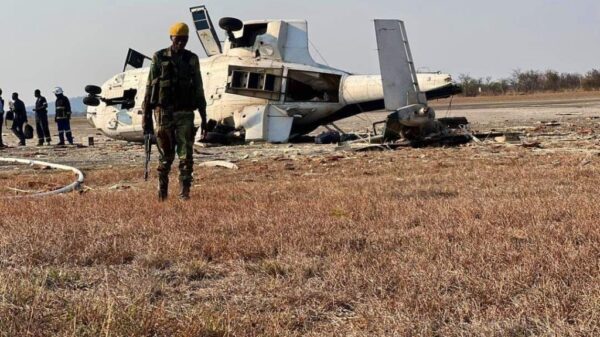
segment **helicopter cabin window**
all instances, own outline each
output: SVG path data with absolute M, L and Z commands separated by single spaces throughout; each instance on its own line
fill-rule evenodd
M 282 69 L 256 68 L 247 67 L 231 66 L 229 70 L 229 78 L 226 92 L 228 93 L 272 100 L 279 100 L 280 96 L 282 79 Z
M 290 70 L 287 77 L 286 95 L 285 100 L 288 102 L 326 102 L 335 103 L 339 102 L 339 90 L 341 79 L 340 75 L 313 72 Z
M 249 24 L 244 26 L 244 30 L 243 35 L 235 40 L 235 45 L 231 47 L 236 48 L 241 47 L 248 48 L 253 47 L 256 41 L 257 37 L 261 35 L 266 34 L 268 26 L 268 23 L 262 23 L 258 24 Z

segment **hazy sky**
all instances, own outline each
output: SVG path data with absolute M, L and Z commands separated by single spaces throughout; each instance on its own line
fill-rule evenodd
M 51 99 L 50 89 L 57 85 L 63 86 L 69 96 L 82 96 L 85 84 L 100 84 L 122 69 L 127 48 L 131 47 L 147 54 L 168 45 L 168 26 L 177 21 L 191 22 L 189 7 L 206 4 L 214 22 L 227 15 L 245 20 L 270 18 L 305 19 L 309 20 L 309 38 L 330 65 L 356 73 L 379 73 L 373 18 L 405 20 L 417 67 L 443 71 L 457 76 L 462 73 L 480 76 L 506 77 L 515 69 L 554 69 L 560 71 L 581 72 L 600 67 L 600 0 L 515 0 L 493 1 L 471 0 L 305 0 L 301 1 L 271 0 L 211 0 L 199 1 L 175 0 L 1 0 L 0 31 L 2 35 L 0 58 L 0 85 L 7 99 L 9 92 L 18 91 L 28 104 L 33 103 L 32 91 L 39 87 Z M 188 47 L 203 57 L 204 53 L 194 34 Z M 313 57 L 321 62 L 319 55 L 313 51 Z

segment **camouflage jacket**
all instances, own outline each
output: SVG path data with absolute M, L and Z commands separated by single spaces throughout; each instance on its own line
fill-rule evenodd
M 199 109 L 201 114 L 205 113 L 206 105 L 198 56 L 188 50 L 184 50 L 176 54 L 173 53 L 171 48 L 167 48 L 154 53 L 147 84 L 144 106 L 151 108 L 160 107 L 166 110 L 177 111 L 192 111 Z

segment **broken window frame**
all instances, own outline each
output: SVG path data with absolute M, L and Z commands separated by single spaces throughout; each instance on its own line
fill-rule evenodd
M 231 48 L 252 48 L 256 42 L 257 38 L 262 35 L 266 34 L 268 30 L 268 23 L 255 23 L 251 24 L 246 24 L 243 29 L 243 33 L 241 37 L 235 39 L 235 41 L 231 41 Z
M 342 76 L 338 74 L 332 73 L 315 71 L 296 69 L 287 69 L 285 76 L 284 90 L 282 93 L 284 103 L 340 103 L 340 88 L 342 80 Z M 331 92 L 328 100 L 323 99 L 319 100 L 313 100 L 318 96 L 314 96 L 310 99 L 290 99 L 290 85 L 291 81 L 296 81 L 308 86 L 309 85 L 297 79 L 293 78 L 293 73 L 300 73 L 317 74 L 320 76 L 330 76 L 336 78 L 337 86 L 333 87 L 329 90 L 327 90 L 323 93 Z M 289 74 L 292 73 L 292 76 Z
M 228 72 L 228 77 L 226 93 L 258 98 L 267 99 L 273 101 L 280 101 L 281 97 L 284 77 L 283 76 L 283 68 L 262 68 L 256 67 L 230 66 Z M 272 83 L 272 90 L 267 90 L 268 81 Z M 235 76 L 242 76 L 241 79 Z M 254 79 L 251 84 L 251 79 Z

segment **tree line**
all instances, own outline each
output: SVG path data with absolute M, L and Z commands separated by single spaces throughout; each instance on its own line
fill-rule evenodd
M 461 74 L 458 79 L 463 88 L 463 95 L 468 97 L 501 95 L 512 94 L 529 94 L 543 92 L 554 92 L 583 90 L 587 91 L 600 90 L 600 70 L 594 69 L 585 74 L 573 73 L 560 73 L 553 70 L 539 71 L 531 70 L 527 71 L 515 70 L 510 77 L 497 80 L 493 80 L 492 77 L 480 78 L 474 78 L 467 74 Z

